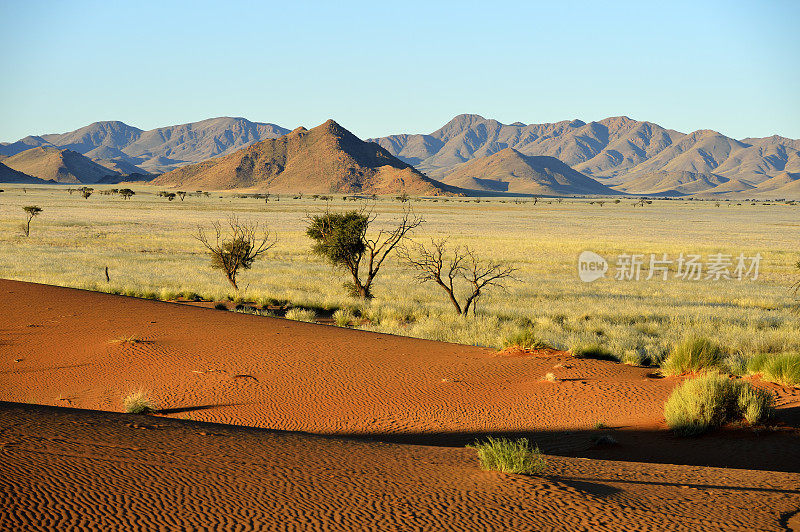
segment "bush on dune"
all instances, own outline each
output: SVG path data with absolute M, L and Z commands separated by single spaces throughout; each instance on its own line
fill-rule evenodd
M 774 414 L 774 398 L 770 393 L 754 387 L 747 382 L 733 379 L 717 373 L 710 373 L 705 375 L 686 381 L 675 389 L 665 404 L 664 414 L 668 425 L 676 434 L 683 436 L 699 435 L 713 428 L 721 426 L 727 422 L 744 419 L 751 425 L 764 421 Z
M 533 349 L 543 349 L 550 348 L 550 346 L 535 336 L 534 332 L 530 329 L 524 329 L 505 338 L 502 343 L 502 348 L 518 347 L 522 349 L 532 350 Z
M 155 412 L 155 409 L 153 403 L 150 398 L 148 393 L 142 390 L 140 390 L 130 394 L 123 399 L 123 405 L 126 412 L 134 414 L 147 414 Z
M 668 375 L 677 375 L 685 373 L 694 373 L 706 370 L 719 368 L 724 361 L 724 354 L 720 346 L 705 338 L 693 337 L 685 340 L 675 346 L 667 359 L 663 362 L 662 367 L 663 372 Z
M 508 473 L 535 475 L 540 474 L 546 470 L 547 462 L 537 447 L 532 446 L 527 438 L 522 438 L 515 441 L 504 438 L 496 438 L 488 437 L 486 441 L 467 446 L 477 451 L 480 462 L 483 469 L 489 471 L 493 470 Z
M 592 344 L 583 344 L 573 347 L 570 351 L 575 358 L 584 358 L 602 360 L 618 361 L 619 359 L 611 352 L 598 344 L 594 343 Z
M 761 374 L 762 379 L 789 387 L 800 385 L 800 353 L 797 354 L 786 353 L 777 355 L 761 354 L 752 357 L 748 362 L 746 371 L 750 374 Z

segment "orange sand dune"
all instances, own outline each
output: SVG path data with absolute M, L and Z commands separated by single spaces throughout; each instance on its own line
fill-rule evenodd
M 500 353 L 490 350 L 0 279 L 0 400 L 51 406 L 0 403 L 0 492 L 10 504 L 0 510 L 0 530 L 38 522 L 45 530 L 79 527 L 106 529 L 130 520 L 141 526 L 251 528 L 396 528 L 617 530 L 622 529 L 778 529 L 795 526 L 800 505 L 800 395 L 770 384 L 779 401 L 778 425 L 767 432 L 730 428 L 695 439 L 676 438 L 665 430 L 662 405 L 679 378 L 659 378 L 649 369 L 596 360 L 576 360 L 564 353 Z M 474 451 L 461 446 L 486 434 L 527 435 L 552 456 L 548 477 L 532 478 L 479 471 Z M 122 397 L 137 389 L 149 389 L 162 413 L 147 417 L 96 411 L 122 411 Z M 618 445 L 598 446 L 591 442 L 601 432 L 611 432 Z M 316 436 L 265 430 L 314 432 Z M 551 371 L 559 382 L 542 380 Z M 597 422 L 612 429 L 593 430 Z
M 545 477 L 526 477 L 479 470 L 472 450 L 461 448 L 402 445 L 340 439 L 161 418 L 6 403 L 0 403 L 0 492 L 4 500 L 0 513 L 0 530 L 138 529 L 295 530 L 690 530 L 797 530 L 800 505 L 800 474 L 549 457 L 550 471 Z

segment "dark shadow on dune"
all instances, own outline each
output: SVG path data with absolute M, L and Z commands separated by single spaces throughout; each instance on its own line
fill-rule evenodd
M 206 410 L 220 407 L 243 406 L 252 404 L 250 403 L 223 403 L 221 404 L 213 404 L 193 406 L 182 407 L 163 409 L 157 411 L 158 414 L 175 414 Z
M 608 485 L 595 482 L 596 479 L 576 479 L 572 477 L 553 477 L 552 479 L 584 494 L 590 495 L 594 497 L 601 498 L 616 494 L 623 490 Z
M 733 486 L 721 484 L 702 484 L 682 483 L 651 481 L 629 480 L 616 478 L 606 479 L 599 479 L 595 478 L 587 479 L 583 479 L 572 477 L 559 477 L 558 480 L 562 483 L 571 486 L 576 483 L 579 485 L 584 484 L 591 484 L 586 481 L 599 482 L 597 481 L 623 484 L 666 486 L 699 489 L 712 489 L 736 491 L 745 491 L 792 494 L 800 494 L 800 489 L 793 490 L 787 489 L 755 487 L 737 486 Z M 602 484 L 595 485 L 610 488 Z M 585 493 L 591 493 L 589 490 Z
M 216 432 L 262 434 L 343 440 L 352 440 L 414 445 L 449 447 L 463 447 L 488 436 L 511 438 L 525 437 L 538 446 L 542 452 L 549 455 L 630 462 L 714 467 L 783 472 L 800 473 L 800 431 L 795 427 L 784 426 L 757 432 L 750 428 L 726 428 L 693 438 L 676 437 L 670 431 L 617 429 L 560 431 L 546 430 L 524 432 L 508 431 L 404 433 L 318 433 L 281 430 L 160 417 L 0 401 L 0 411 L 21 409 L 33 415 L 50 415 L 61 413 L 89 416 L 113 424 L 127 424 L 132 419 L 157 420 L 159 424 L 187 424 L 193 427 L 205 427 Z M 195 411 L 238 404 L 215 404 L 167 409 L 163 413 L 177 413 Z M 592 441 L 602 434 L 611 434 L 618 443 L 614 445 L 597 445 Z M 791 418 L 798 415 L 798 408 L 783 409 Z M 584 485 L 582 489 L 602 489 Z M 581 483 L 586 479 L 575 478 Z

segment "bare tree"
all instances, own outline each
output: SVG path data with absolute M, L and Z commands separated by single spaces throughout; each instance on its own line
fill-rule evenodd
M 30 225 L 33 218 L 38 215 L 42 212 L 42 208 L 35 206 L 26 206 L 22 208 L 25 212 L 27 218 L 26 223 L 23 227 L 23 232 L 26 237 L 28 237 L 30 233 Z
M 270 235 L 269 231 L 265 228 L 260 232 L 258 223 L 241 221 L 236 216 L 230 216 L 227 223 L 229 230 L 228 234 L 224 234 L 222 225 L 219 221 L 213 224 L 214 233 L 213 240 L 207 236 L 202 227 L 198 227 L 198 231 L 195 236 L 207 250 L 211 258 L 211 268 L 222 270 L 235 290 L 239 289 L 236 279 L 238 272 L 242 269 L 250 269 L 253 263 L 257 258 L 275 245 L 275 238 Z
M 466 315 L 472 307 L 474 315 L 477 311 L 477 302 L 485 289 L 492 287 L 503 288 L 506 280 L 513 280 L 516 268 L 498 262 L 480 261 L 468 246 L 458 246 L 448 249 L 447 239 L 431 240 L 430 246 L 414 242 L 409 246 L 400 248 L 398 252 L 402 260 L 417 272 L 415 278 L 421 282 L 432 281 L 442 288 L 447 294 L 450 301 L 458 314 Z M 460 279 L 466 287 L 463 303 L 459 301 L 456 291 L 456 279 Z
M 332 265 L 342 268 L 352 276 L 352 282 L 346 285 L 354 296 L 368 299 L 372 297 L 371 287 L 374 280 L 386 258 L 407 235 L 410 231 L 422 224 L 425 220 L 415 215 L 410 208 L 404 210 L 402 218 L 389 230 L 380 230 L 372 239 L 366 234 L 377 216 L 363 210 L 340 213 L 325 212 L 319 215 L 309 216 L 308 221 L 307 235 L 315 241 L 312 251 L 326 258 Z M 362 274 L 362 264 L 366 271 Z

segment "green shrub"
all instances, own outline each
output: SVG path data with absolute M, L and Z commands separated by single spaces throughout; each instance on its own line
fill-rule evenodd
M 547 467 L 547 461 L 541 454 L 538 447 L 533 447 L 525 437 L 514 441 L 503 438 L 496 438 L 488 437 L 486 442 L 477 442 L 467 447 L 476 450 L 483 470 L 494 470 L 509 473 L 536 475 L 543 473 Z
M 664 414 L 668 425 L 676 434 L 683 436 L 697 435 L 730 421 L 735 421 L 743 418 L 752 425 L 765 420 L 774 413 L 774 397 L 766 391 L 754 387 L 745 381 L 731 379 L 727 376 L 714 373 L 705 375 L 686 381 L 675 389 L 665 404 Z
M 313 310 L 294 307 L 296 308 L 289 309 L 286 313 L 284 317 L 291 320 L 309 322 L 314 322 L 316 319 L 316 314 Z
M 784 386 L 796 386 L 800 385 L 800 354 L 785 353 L 776 355 L 760 354 L 753 357 L 748 361 L 747 368 L 747 372 L 751 374 L 760 374 L 764 380 L 777 383 Z
M 713 342 L 705 338 L 693 337 L 685 340 L 675 346 L 667 359 L 663 362 L 662 367 L 663 372 L 668 375 L 677 375 L 685 373 L 692 373 L 719 368 L 724 361 L 724 354 L 721 348 Z
M 578 358 L 582 358 L 617 361 L 618 359 L 613 353 L 598 344 L 595 343 L 591 344 L 581 344 L 570 349 L 573 357 Z
M 502 348 L 517 347 L 524 349 L 542 349 L 549 348 L 550 346 L 535 336 L 532 329 L 523 329 L 505 338 L 502 343 Z
M 155 410 L 153 403 L 150 398 L 148 393 L 142 390 L 140 390 L 130 394 L 122 400 L 125 412 L 135 414 L 146 414 L 153 413 Z

